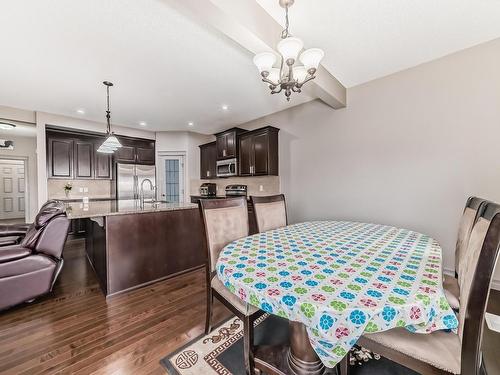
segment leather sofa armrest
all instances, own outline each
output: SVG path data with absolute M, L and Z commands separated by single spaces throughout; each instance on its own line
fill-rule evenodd
M 18 245 L 14 245 L 12 246 L 8 246 L 0 247 L 0 263 L 5 263 L 20 259 L 28 256 L 31 255 L 31 250 Z

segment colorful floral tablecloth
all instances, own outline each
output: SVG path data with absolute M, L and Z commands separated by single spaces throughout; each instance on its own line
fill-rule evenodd
M 224 285 L 243 300 L 266 311 L 306 325 L 312 346 L 327 367 L 334 367 L 345 355 L 363 333 L 379 332 L 396 327 L 403 327 L 415 333 L 429 333 L 436 330 L 457 328 L 458 322 L 443 293 L 442 282 L 441 248 L 437 242 L 428 236 L 409 230 L 374 224 L 339 221 L 318 221 L 297 224 L 240 239 L 228 245 L 222 250 L 217 263 L 217 275 Z

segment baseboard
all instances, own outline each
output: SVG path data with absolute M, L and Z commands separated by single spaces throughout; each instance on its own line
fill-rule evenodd
M 500 292 L 500 280 L 494 279 L 493 278 L 492 285 L 492 289 L 499 290 Z M 444 268 L 443 270 L 444 274 L 451 276 L 454 276 L 455 273 L 453 269 Z

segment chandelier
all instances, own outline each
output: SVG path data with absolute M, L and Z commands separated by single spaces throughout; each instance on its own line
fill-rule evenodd
M 110 114 L 109 97 L 109 88 L 113 86 L 113 82 L 105 81 L 102 83 L 106 86 L 107 94 L 107 105 L 106 118 L 107 122 L 106 139 L 97 150 L 97 152 L 111 154 L 115 152 L 118 148 L 122 146 L 114 134 L 111 130 L 110 120 L 111 116 Z
M 295 0 L 279 0 L 279 5 L 285 9 L 285 28 L 281 34 L 281 40 L 277 46 L 281 59 L 279 68 L 274 67 L 277 59 L 275 53 L 271 52 L 265 52 L 255 55 L 253 61 L 259 70 L 262 77 L 262 81 L 268 84 L 272 94 L 277 94 L 284 90 L 288 102 L 292 92 L 300 93 L 303 85 L 307 82 L 315 78 L 315 74 L 321 60 L 324 56 L 323 50 L 316 48 L 311 48 L 306 50 L 301 53 L 299 59 L 302 65 L 296 65 L 298 55 L 303 50 L 303 43 L 301 39 L 292 36 L 289 32 L 289 27 L 288 10 L 293 4 Z

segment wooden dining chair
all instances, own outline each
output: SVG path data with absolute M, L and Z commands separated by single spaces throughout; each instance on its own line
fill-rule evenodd
M 247 203 L 245 197 L 218 199 L 206 199 L 200 200 L 200 209 L 204 225 L 208 258 L 206 270 L 207 294 L 207 302 L 205 334 L 210 334 L 211 328 L 213 296 L 221 302 L 243 322 L 244 361 L 247 374 L 254 374 L 253 345 L 253 328 L 254 322 L 263 312 L 257 308 L 245 302 L 226 288 L 216 275 L 216 264 L 221 250 L 231 242 L 249 235 L 249 229 Z
M 500 204 L 489 203 L 479 218 L 471 233 L 465 259 L 460 266 L 464 273 L 463 283 L 461 287 L 460 295 L 463 305 L 459 312 L 459 323 L 458 334 L 442 331 L 437 331 L 430 334 L 423 334 L 413 333 L 403 328 L 397 328 L 378 333 L 366 334 L 359 339 L 357 344 L 424 375 L 450 374 L 461 375 L 479 375 L 483 374 L 481 345 L 485 313 L 496 262 L 499 256 L 500 236 Z M 349 371 L 349 358 L 345 358 L 341 363 L 341 375 L 346 375 Z
M 287 214 L 286 210 L 285 197 L 282 193 L 278 195 L 268 196 L 252 196 L 251 198 L 257 226 L 258 233 L 282 227 L 287 226 Z
M 455 251 L 455 276 L 443 275 L 443 286 L 446 297 L 452 309 L 459 310 L 460 304 L 460 286 L 463 275 L 461 271 L 461 264 L 464 260 L 466 254 L 468 242 L 474 225 L 484 210 L 488 201 L 484 199 L 476 197 L 469 197 L 467 201 L 460 221 Z

